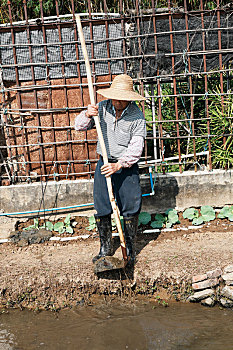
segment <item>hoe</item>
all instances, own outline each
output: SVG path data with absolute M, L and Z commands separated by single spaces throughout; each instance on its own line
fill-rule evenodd
M 123 256 L 123 260 L 111 256 L 107 256 L 103 257 L 96 261 L 94 268 L 94 272 L 95 274 L 106 271 L 119 269 L 123 269 L 127 264 L 129 260 L 127 256 L 126 248 L 126 244 L 121 224 L 119 212 L 113 193 L 112 185 L 111 181 L 111 177 L 106 177 L 108 191 L 111 204 L 119 235 L 122 253 Z M 95 104 L 95 99 L 93 86 L 91 74 L 91 70 L 88 56 L 83 32 L 81 22 L 79 15 L 76 15 L 76 21 L 83 54 L 85 61 L 87 76 L 89 92 L 91 104 Z M 94 119 L 99 140 L 103 156 L 104 164 L 108 164 L 108 158 L 106 149 L 101 129 L 98 115 L 93 117 Z

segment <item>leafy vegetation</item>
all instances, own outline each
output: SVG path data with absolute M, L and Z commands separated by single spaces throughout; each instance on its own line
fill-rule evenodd
M 213 135 L 210 140 L 211 144 L 211 152 L 213 163 L 217 168 L 228 168 L 232 167 L 233 161 L 233 121 L 232 117 L 233 113 L 233 96 L 230 94 L 224 97 L 224 102 L 222 105 L 222 98 L 219 87 L 216 87 L 216 90 L 212 92 L 214 94 L 209 97 L 210 104 L 209 107 L 209 116 L 210 120 L 209 125 L 209 132 L 208 129 L 208 125 L 205 119 L 205 108 L 201 113 L 203 120 L 198 124 L 199 132 L 203 135 Z M 206 146 L 206 138 L 199 138 L 196 143 L 196 147 L 197 151 L 202 151 Z
M 149 213 L 144 211 L 139 214 L 139 225 L 148 226 L 154 229 L 170 228 L 174 225 L 180 223 L 179 216 L 189 220 L 192 224 L 197 226 L 212 221 L 216 219 L 216 214 L 213 206 L 205 205 L 198 209 L 192 207 L 185 210 L 178 215 L 178 212 L 174 209 L 168 209 L 164 214 L 158 213 L 152 215 Z M 39 229 L 43 228 L 48 230 L 57 232 L 60 234 L 64 233 L 64 232 L 72 234 L 73 232 L 73 227 L 75 227 L 77 223 L 76 221 L 72 221 L 69 213 L 64 220 L 65 221 L 60 221 L 53 224 L 51 221 L 45 221 L 41 227 L 39 224 L 39 219 L 37 218 L 34 219 L 34 224 L 24 228 L 24 230 Z M 222 208 L 217 216 L 218 219 L 227 219 L 233 222 L 233 205 L 231 206 L 225 206 Z M 90 231 L 95 230 L 96 226 L 95 217 L 91 216 L 89 219 L 89 226 L 85 228 Z M 116 224 L 114 219 L 112 219 L 112 226 L 113 230 L 116 229 Z M 122 226 L 123 228 L 123 217 L 120 217 Z
M 95 218 L 96 217 L 93 216 L 89 217 L 89 226 L 85 228 L 89 231 L 91 231 L 95 229 L 96 227 L 96 223 Z
M 161 214 L 156 214 L 155 216 L 155 220 L 151 222 L 151 225 L 150 225 L 152 228 L 159 229 L 163 228 L 164 222 L 165 224 L 166 218 Z
M 139 226 L 140 224 L 147 225 L 151 220 L 151 214 L 150 214 L 146 212 L 141 212 L 139 215 Z
M 208 206 L 202 206 L 200 210 L 200 216 L 198 210 L 194 208 L 190 208 L 186 209 L 183 213 L 183 218 L 186 219 L 192 220 L 192 224 L 195 225 L 200 225 L 204 223 L 204 222 L 208 222 L 214 220 L 216 217 L 214 209 L 210 206 L 206 205 Z
M 64 233 L 65 232 L 72 234 L 73 232 L 73 227 L 75 227 L 77 223 L 78 222 L 73 221 L 71 224 L 71 216 L 69 213 L 63 221 L 56 222 L 54 225 L 51 221 L 45 221 L 45 223 L 44 224 L 40 226 L 39 223 L 39 219 L 37 218 L 34 219 L 34 224 L 24 228 L 24 230 L 28 230 L 37 229 L 37 230 L 42 229 L 46 229 L 46 230 L 58 232 L 60 234 Z
M 200 215 L 200 217 L 194 218 L 192 222 L 193 225 L 198 226 L 204 223 L 203 219 Z
M 199 214 L 197 209 L 193 208 L 187 208 L 183 213 L 183 218 L 186 219 L 192 220 L 196 218 L 198 218 Z
M 144 212 L 141 213 L 141 219 L 139 220 L 139 224 L 148 225 L 155 229 L 170 228 L 175 224 L 180 224 L 178 213 L 175 209 L 169 209 L 163 214 L 155 214 L 153 222 L 151 219 L 151 214 Z M 192 225 L 200 225 L 206 222 L 212 221 L 216 218 L 216 214 L 214 208 L 208 205 L 200 207 L 200 212 L 195 208 L 189 208 L 185 210 L 182 214 L 183 218 L 192 221 Z M 224 206 L 220 211 L 217 218 L 226 218 L 233 222 L 233 206 Z
M 174 209 L 168 209 L 164 214 L 158 213 L 154 214 L 152 220 L 152 215 L 149 213 L 144 211 L 139 214 L 139 220 L 138 225 L 149 226 L 154 229 L 170 228 L 174 225 L 180 223 L 178 212 Z M 187 209 L 183 211 L 182 216 L 185 219 L 187 219 L 192 222 L 192 225 L 198 226 L 204 223 L 212 221 L 216 219 L 216 215 L 214 208 L 208 205 L 200 207 L 200 210 L 192 207 Z M 226 206 L 222 208 L 217 216 L 217 218 L 222 219 L 226 218 L 230 221 L 233 221 L 233 205 L 231 206 Z M 96 228 L 95 220 L 94 216 L 89 218 L 89 225 L 86 229 L 91 231 Z M 113 229 L 116 229 L 115 219 L 112 220 Z M 123 226 L 123 217 L 121 217 L 121 222 Z
M 216 218 L 214 209 L 210 206 L 206 205 L 207 206 L 202 206 L 200 211 L 201 213 L 201 217 L 202 217 L 204 222 L 208 222 L 214 220 Z
M 174 225 L 180 223 L 178 212 L 174 209 L 168 209 L 164 214 L 158 213 L 154 214 L 152 219 L 152 215 L 149 213 L 144 211 L 139 214 L 139 225 L 148 226 L 154 229 L 170 228 Z M 201 207 L 199 212 L 196 208 L 189 208 L 185 210 L 182 214 L 183 218 L 191 221 L 193 225 L 200 225 L 206 222 L 210 222 L 216 218 L 215 210 L 210 206 L 206 205 Z M 231 221 L 233 221 L 233 206 L 230 207 L 226 206 L 222 208 L 217 218 L 227 218 Z M 89 218 L 89 225 L 86 229 L 91 231 L 96 228 L 94 216 Z M 114 218 L 112 221 L 113 229 L 116 229 Z M 123 224 L 123 219 L 121 216 L 122 226 Z
M 168 209 L 165 214 L 167 215 L 166 226 L 166 228 L 171 228 L 173 224 L 180 223 L 179 220 L 178 214 L 176 210 L 174 209 Z
M 34 220 L 34 224 L 29 226 L 25 228 L 24 229 L 24 230 L 39 229 L 39 219 L 35 218 Z
M 168 209 L 164 215 L 163 215 L 159 213 L 155 214 L 154 219 L 152 222 L 152 217 L 150 213 L 146 212 L 141 212 L 139 216 L 139 226 L 140 224 L 144 225 L 148 225 L 150 222 L 150 226 L 155 229 L 160 229 L 164 227 L 165 226 L 168 228 L 172 227 L 173 224 L 179 223 L 179 219 L 177 211 L 174 209 Z
M 22 5 L 22 0 L 11 0 L 12 12 L 14 22 L 15 21 L 24 20 L 24 9 Z M 29 19 L 41 17 L 39 0 L 27 0 L 27 5 L 28 15 Z M 44 16 L 56 15 L 56 0 L 43 0 L 43 8 Z M 9 22 L 8 5 L 8 0 L 1 0 L 0 15 L 0 23 L 5 23 Z M 60 14 L 66 14 L 72 12 L 72 5 L 71 0 L 58 0 Z M 74 0 L 74 4 L 75 12 L 80 13 L 84 12 L 88 12 L 88 2 L 86 1 Z M 120 2 L 116 0 L 106 0 L 106 3 L 108 12 L 120 12 Z M 91 0 L 91 12 L 98 12 L 103 11 L 103 0 Z M 197 10 L 200 9 L 200 0 L 191 0 L 187 2 L 188 11 L 193 9 Z M 129 9 L 135 9 L 135 0 L 123 0 L 123 9 L 125 12 Z M 216 1 L 203 1 L 204 9 L 209 10 L 216 8 Z M 138 2 L 141 8 L 146 9 L 151 8 L 152 4 L 152 0 L 143 0 Z M 181 7 L 185 6 L 183 0 L 174 0 L 170 2 L 172 8 Z M 167 7 L 168 5 L 167 0 L 159 0 L 154 2 L 156 7 Z M 230 2 L 229 0 L 221 0 L 221 7 Z
M 185 154 L 194 153 L 194 145 L 196 152 L 202 152 L 208 150 L 210 145 L 212 163 L 213 167 L 226 169 L 232 167 L 233 161 L 233 97 L 232 92 L 233 86 L 232 73 L 223 73 L 223 85 L 224 97 L 222 96 L 220 86 L 220 75 L 216 73 L 212 75 L 208 79 L 208 94 L 205 90 L 205 82 L 203 78 L 193 78 L 193 90 L 196 95 L 193 101 L 193 115 L 194 119 L 201 118 L 192 123 L 191 120 L 191 98 L 184 95 L 189 95 L 189 80 L 181 82 L 177 80 L 177 90 L 178 96 L 177 100 L 179 124 L 180 146 L 181 154 Z M 174 88 L 172 83 L 161 83 L 161 110 L 162 116 L 163 151 L 160 144 L 157 145 L 161 153 L 156 155 L 161 158 L 163 153 L 165 158 L 178 155 L 178 143 L 176 138 L 176 125 L 174 113 L 175 111 Z M 148 121 L 148 135 L 152 134 L 152 115 L 150 101 L 145 111 L 146 120 Z M 178 165 L 166 163 L 159 166 L 157 171 L 178 171 Z M 153 139 L 148 139 L 148 154 L 153 156 Z M 203 163 L 207 165 L 205 156 L 198 156 L 197 161 L 199 166 Z M 188 169 L 189 164 L 182 161 L 182 167 L 184 170 Z M 208 116 L 207 114 L 206 101 L 208 97 Z M 161 135 L 161 125 L 158 130 L 158 123 L 157 129 Z M 192 137 L 195 132 L 195 143 Z M 156 103 L 156 110 L 158 107 L 158 100 Z M 160 117 L 156 116 L 157 120 Z
M 65 232 L 72 234 L 73 233 L 73 229 L 72 225 L 74 226 L 77 224 L 73 222 L 71 226 L 70 214 L 68 214 L 65 219 L 64 222 L 58 222 L 54 224 L 54 231 L 55 231 L 61 234 Z
M 222 218 L 220 219 L 226 218 L 230 221 L 233 221 L 233 206 L 224 206 L 220 211 L 218 215 L 218 218 Z

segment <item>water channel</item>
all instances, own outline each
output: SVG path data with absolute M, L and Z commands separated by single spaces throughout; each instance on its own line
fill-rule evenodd
M 121 350 L 125 349 L 142 350 L 233 350 L 233 310 L 217 308 L 206 308 L 200 305 L 175 303 L 165 307 L 150 303 L 137 302 L 133 304 L 108 304 L 104 303 L 97 306 L 85 306 L 53 313 L 48 311 L 37 313 L 30 311 L 11 310 L 0 315 L 0 350 L 32 350 L 36 349 L 57 350 Z

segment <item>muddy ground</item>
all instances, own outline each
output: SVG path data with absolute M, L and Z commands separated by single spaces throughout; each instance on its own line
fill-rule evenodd
M 160 300 L 185 300 L 191 291 L 190 284 L 191 276 L 211 270 L 218 267 L 222 268 L 233 263 L 233 226 L 229 221 L 216 219 L 200 228 L 192 228 L 187 230 L 171 231 L 147 234 L 143 233 L 146 227 L 139 226 L 136 244 L 137 250 L 137 260 L 134 267 L 126 270 L 112 273 L 108 272 L 96 276 L 93 272 L 92 258 L 98 253 L 99 241 L 95 232 L 87 231 L 88 221 L 87 217 L 76 217 L 77 225 L 73 235 L 90 234 L 89 238 L 63 242 L 50 241 L 39 244 L 33 244 L 21 247 L 12 243 L 5 243 L 0 245 L 1 266 L 0 283 L 0 302 L 2 307 L 25 307 L 35 309 L 46 309 L 57 310 L 64 307 L 70 307 L 81 304 L 92 304 L 101 296 L 112 299 L 119 298 L 133 298 L 143 295 L 147 298 L 152 298 Z M 116 251 L 115 255 L 121 259 L 121 252 L 118 238 L 114 238 L 114 244 Z M 188 227 L 191 223 L 187 220 L 183 220 L 177 227 Z M 17 228 L 22 229 L 23 224 L 19 224 Z

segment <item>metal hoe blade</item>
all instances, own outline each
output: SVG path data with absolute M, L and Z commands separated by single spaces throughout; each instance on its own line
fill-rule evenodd
M 116 270 L 120 269 L 124 269 L 128 262 L 128 261 L 118 259 L 118 258 L 110 256 L 106 256 L 97 260 L 94 266 L 94 272 L 95 274 L 106 271 Z

